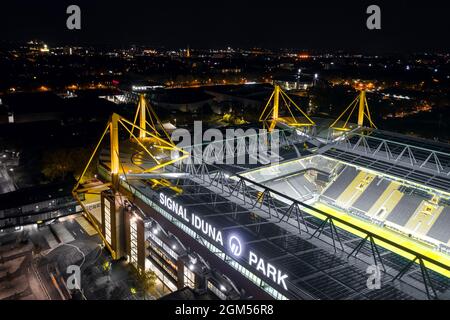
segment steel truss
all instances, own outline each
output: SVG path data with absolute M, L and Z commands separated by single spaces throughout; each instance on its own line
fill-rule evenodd
M 239 163 L 239 159 L 243 159 L 243 163 L 248 163 L 253 158 L 254 163 L 268 164 L 272 162 L 281 160 L 279 153 L 280 148 L 301 144 L 310 139 L 309 135 L 303 132 L 304 127 L 297 129 L 293 129 L 275 130 L 269 133 L 267 130 L 254 134 L 245 133 L 241 136 L 236 136 L 232 138 L 221 140 L 217 140 L 199 145 L 184 147 L 184 150 L 190 153 L 192 157 L 190 161 L 199 164 L 203 161 L 209 164 L 230 164 Z M 250 157 L 249 161 L 245 160 L 246 156 Z M 201 160 L 198 153 L 201 153 Z
M 371 136 L 353 131 L 342 135 L 337 139 L 335 139 L 333 145 L 358 154 L 379 159 L 388 161 L 395 164 L 407 165 L 416 169 L 427 169 L 439 175 L 450 176 L 450 155 L 446 153 L 411 145 Z
M 392 281 L 399 280 L 417 260 L 421 267 L 424 285 L 429 299 L 433 298 L 430 293 L 430 288 L 437 300 L 437 295 L 428 272 L 425 266 L 425 262 L 450 272 L 450 267 L 437 260 L 433 259 L 384 237 L 308 205 L 246 178 L 209 164 L 203 163 L 199 165 L 178 163 L 178 167 L 191 175 L 193 181 L 217 194 L 230 200 L 234 203 L 234 212 L 255 214 L 259 217 L 256 222 L 247 226 L 258 226 L 269 223 L 274 223 L 289 231 L 295 230 L 300 234 L 304 232 L 312 238 L 316 238 L 332 246 L 334 251 L 348 254 L 347 258 L 358 255 L 367 240 L 369 241 L 375 265 L 381 264 L 383 272 L 387 273 L 382 257 L 377 246 L 377 242 L 383 242 L 413 256 L 408 266 L 392 279 Z M 344 245 L 340 235 L 343 231 L 339 226 L 345 226 L 365 235 L 354 249 Z M 322 218 L 320 224 L 314 224 L 307 220 L 317 218 L 317 216 Z M 211 197 L 212 205 L 216 205 L 217 197 Z M 247 212 L 239 211 L 238 206 L 247 209 Z M 325 228 L 329 229 L 330 236 L 324 234 Z
M 354 253 L 355 257 L 356 257 L 368 239 L 370 242 L 371 250 L 373 257 L 375 265 L 378 266 L 378 262 L 377 261 L 379 260 L 381 264 L 384 271 L 386 273 L 386 269 L 381 256 L 373 238 L 371 235 L 366 235 L 366 237 L 361 240 L 358 244 L 348 256 L 347 258 L 350 258 Z
M 407 264 L 391 281 L 393 282 L 393 281 L 401 279 L 405 274 L 413 265 L 418 259 L 419 263 L 422 277 L 424 281 L 424 284 L 426 291 L 428 299 L 438 299 L 438 296 L 432 282 L 428 271 L 422 258 L 418 256 L 417 256 Z M 431 297 L 430 288 L 433 293 L 433 297 L 432 295 Z

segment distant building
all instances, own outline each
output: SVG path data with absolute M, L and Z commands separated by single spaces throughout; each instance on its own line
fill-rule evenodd
M 0 229 L 41 222 L 82 211 L 72 196 L 71 191 L 74 184 L 74 180 L 70 180 L 59 183 L 55 183 L 20 189 L 19 190 L 3 194 L 0 194 Z
M 302 74 L 292 75 L 278 76 L 273 79 L 273 84 L 277 84 L 281 86 L 285 90 L 306 90 L 312 87 L 316 84 L 317 77 L 316 75 Z
M 227 103 L 232 106 L 235 112 L 239 109 L 245 110 L 259 108 L 263 105 L 265 100 L 266 102 L 273 90 L 272 86 L 265 84 L 244 84 L 242 85 L 220 85 L 208 87 L 205 87 L 205 92 L 214 96 L 215 100 L 220 105 L 226 105 Z M 213 107 L 213 111 L 219 114 L 223 114 L 225 112 L 229 112 L 229 110 L 215 110 Z
M 114 97 L 118 96 L 117 90 L 108 89 L 100 89 L 96 90 L 76 90 L 76 97 L 67 100 L 67 95 L 58 95 L 53 92 L 16 93 L 3 96 L 3 105 L 0 105 L 0 124 L 12 124 L 29 123 L 53 121 L 61 121 L 71 119 L 106 119 L 114 109 L 115 105 L 103 99 L 98 99 L 101 97 Z
M 236 300 L 241 298 L 241 293 L 230 279 L 210 266 L 208 262 L 190 248 L 185 247 L 178 236 L 183 237 L 182 233 L 176 235 L 167 230 L 152 217 L 145 214 L 137 207 L 126 200 L 119 200 L 111 191 L 105 191 L 101 193 L 102 211 L 102 231 L 113 248 L 120 256 L 124 256 L 138 271 L 151 270 L 170 292 L 174 293 L 174 297 L 187 294 L 186 299 L 209 299 Z
M 184 112 L 197 112 L 203 107 L 208 104 L 211 105 L 213 102 L 213 96 L 198 88 L 179 88 L 175 89 L 169 89 L 156 91 L 150 95 L 150 99 L 152 104 L 157 107 L 164 109 L 171 110 L 176 110 Z
M 0 124 L 9 123 L 21 123 L 57 120 L 62 118 L 64 110 L 63 106 L 63 100 L 53 93 L 47 92 L 42 92 L 38 93 L 17 93 L 4 96 L 3 101 L 3 105 L 0 105 Z M 40 105 L 37 110 L 36 105 Z

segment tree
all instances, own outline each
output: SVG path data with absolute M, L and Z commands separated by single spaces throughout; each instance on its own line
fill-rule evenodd
M 157 277 L 154 271 L 148 270 L 140 272 L 138 272 L 133 268 L 137 275 L 138 281 L 138 285 L 143 293 L 144 295 L 144 299 L 147 299 L 147 294 L 155 289 Z
M 52 150 L 43 154 L 42 161 L 42 172 L 46 178 L 52 181 L 64 179 L 70 174 L 74 174 L 77 178 L 81 174 L 90 156 L 90 151 L 85 148 L 64 148 L 60 149 Z M 88 177 L 93 176 L 95 169 L 95 161 L 92 161 L 85 176 Z
M 156 285 L 157 276 L 156 276 L 155 272 L 149 270 L 142 272 L 142 284 L 144 291 L 144 295 L 145 299 L 147 297 L 147 293 L 152 291 L 155 289 Z

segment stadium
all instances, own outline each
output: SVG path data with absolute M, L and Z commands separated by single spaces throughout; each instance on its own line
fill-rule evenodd
M 261 124 L 268 130 L 257 137 L 268 142 L 276 138 L 279 145 L 278 151 L 260 157 L 252 147 L 248 136 L 196 146 L 202 150 L 214 149 L 214 161 L 193 161 L 191 152 L 175 145 L 142 94 L 139 99 L 134 123 L 114 114 L 86 167 L 94 163 L 94 153 L 98 156 L 98 179 L 86 181 L 81 176 L 73 192 L 90 220 L 100 232 L 106 245 L 114 258 L 125 258 L 140 271 L 151 270 L 174 293 L 187 287 L 199 294 L 209 293 L 219 299 L 450 299 L 450 145 L 380 130 L 372 123 L 364 89 L 332 125 L 328 119 L 309 118 L 277 85 L 274 91 L 261 115 Z M 256 164 L 249 161 L 237 164 L 236 157 L 259 158 Z M 348 121 L 355 110 L 358 114 L 357 124 Z M 118 132 L 121 126 L 126 128 L 125 135 Z M 104 141 L 110 131 L 110 143 Z

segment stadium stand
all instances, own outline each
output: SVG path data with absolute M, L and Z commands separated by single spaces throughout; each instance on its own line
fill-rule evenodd
M 419 235 L 426 235 L 438 216 L 439 216 L 443 209 L 443 207 L 438 206 L 435 204 L 428 201 L 424 201 L 421 206 L 411 218 L 405 226 L 408 229 L 414 234 Z
M 297 190 L 301 190 L 303 194 L 309 194 L 316 190 L 315 186 L 303 175 L 296 175 L 298 176 L 294 176 L 287 180 L 287 184 L 288 182 L 293 188 Z
M 379 177 L 375 177 L 369 185 L 353 204 L 353 208 L 354 208 L 363 212 L 368 213 L 371 208 L 377 201 L 385 191 L 389 187 L 390 181 Z
M 338 199 L 339 197 L 360 172 L 355 167 L 346 166 L 343 170 L 339 175 L 336 180 L 329 185 L 324 192 L 323 195 L 328 198 L 334 200 Z
M 379 220 L 384 220 L 386 217 L 393 209 L 396 206 L 403 196 L 403 194 L 397 189 L 398 185 L 395 183 L 391 183 L 387 189 L 385 193 L 383 193 L 379 200 L 372 208 L 369 213 L 370 216 L 374 217 Z M 382 205 L 378 205 L 379 202 Z
M 358 175 L 354 179 L 347 187 L 344 191 L 338 198 L 336 201 L 337 204 L 344 208 L 348 208 L 352 206 L 353 202 L 358 198 L 365 189 L 368 186 L 375 176 L 369 173 L 363 171 L 359 171 Z
M 275 179 L 278 179 L 310 170 L 318 171 L 326 175 L 328 175 L 337 170 L 343 166 L 337 162 L 329 160 L 319 156 L 315 156 L 287 162 L 274 166 L 274 165 L 245 173 L 241 174 L 243 176 L 256 182 L 265 184 Z
M 423 200 L 422 198 L 417 196 L 413 194 L 404 194 L 400 201 L 397 204 L 387 218 L 387 221 L 391 222 L 400 226 L 405 226 L 408 221 L 416 211 Z
M 245 173 L 243 175 L 257 182 L 261 183 L 290 197 L 300 201 L 311 201 L 320 196 L 318 200 L 339 208 L 362 219 L 381 225 L 386 222 L 386 227 L 412 236 L 429 244 L 441 243 L 445 245 L 450 245 L 450 200 L 444 196 L 434 194 L 428 190 L 394 180 L 389 177 L 352 166 L 320 156 L 312 156 L 292 161 L 286 162 L 276 166 L 267 167 Z

